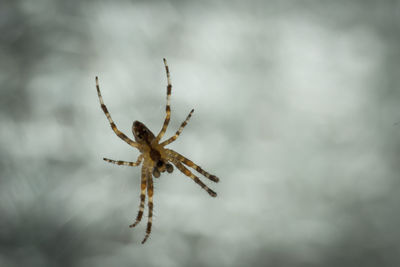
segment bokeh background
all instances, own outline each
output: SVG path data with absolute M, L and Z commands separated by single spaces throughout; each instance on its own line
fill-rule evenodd
M 400 88 L 400 1 L 321 1 L 317 0 L 225 1 L 13 1 L 1 0 L 0 13 L 0 266 L 353 266 L 400 266 L 400 201 Z M 104 99 L 118 127 L 130 137 L 132 121 L 140 120 L 155 132 L 159 131 L 165 115 L 165 91 L 166 81 L 162 57 L 168 58 L 172 77 L 172 120 L 166 136 L 172 135 L 191 109 L 195 107 L 195 113 L 179 139 L 170 146 L 222 179 L 218 184 L 206 183 L 219 194 L 214 199 L 181 173 L 165 174 L 155 181 L 155 215 L 152 235 L 145 245 L 139 244 L 145 233 L 146 218 L 135 230 L 127 228 L 136 216 L 139 203 L 140 169 L 113 165 L 102 161 L 103 157 L 134 161 L 139 153 L 114 135 L 98 103 L 94 79 L 98 74 Z

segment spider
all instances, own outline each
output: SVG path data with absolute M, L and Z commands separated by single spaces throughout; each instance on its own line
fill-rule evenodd
M 141 189 L 139 210 L 135 222 L 128 227 L 134 228 L 141 221 L 145 207 L 146 189 L 148 198 L 148 219 L 145 237 L 141 243 L 144 244 L 150 235 L 152 226 L 153 206 L 153 181 L 152 176 L 159 178 L 161 173 L 165 172 L 172 173 L 174 164 L 177 169 L 190 178 L 204 189 L 211 197 L 216 197 L 218 194 L 209 188 L 195 175 L 186 167 L 190 167 L 210 180 L 214 182 L 218 182 L 219 178 L 206 172 L 199 166 L 180 154 L 170 149 L 164 147 L 175 141 L 179 136 L 191 117 L 194 110 L 193 108 L 183 122 L 175 135 L 164 141 L 160 142 L 166 131 L 170 120 L 171 109 L 170 107 L 171 85 L 169 69 L 166 59 L 164 58 L 164 62 L 168 84 L 167 91 L 166 116 L 162 128 L 156 137 L 143 123 L 136 121 L 133 122 L 132 129 L 135 141 L 132 140 L 119 130 L 110 115 L 102 97 L 97 76 L 96 77 L 96 87 L 101 107 L 107 118 L 113 131 L 120 138 L 131 146 L 138 149 L 141 153 L 138 157 L 136 162 L 132 162 L 103 158 L 104 161 L 118 165 L 133 166 L 139 166 L 143 160 L 141 172 Z

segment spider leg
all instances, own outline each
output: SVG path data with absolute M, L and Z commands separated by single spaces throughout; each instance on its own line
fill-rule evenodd
M 129 225 L 130 228 L 134 227 L 141 221 L 144 209 L 145 204 L 146 190 L 147 180 L 147 176 L 148 170 L 147 165 L 143 164 L 141 171 L 141 186 L 140 203 L 139 210 L 135 221 L 133 224 Z
M 181 133 L 183 129 L 187 124 L 192 115 L 192 114 L 194 111 L 194 109 L 192 109 L 190 113 L 188 115 L 185 120 L 181 125 L 180 127 L 174 136 L 170 137 L 169 139 L 165 141 L 160 144 L 161 146 L 165 146 L 171 143 L 176 140 Z
M 156 142 L 158 143 L 161 139 L 165 133 L 169 123 L 170 119 L 170 115 L 171 111 L 170 106 L 170 100 L 172 85 L 171 85 L 169 68 L 167 62 L 165 58 L 163 59 L 166 71 L 168 85 L 167 86 L 167 97 L 166 112 L 166 116 L 162 128 L 156 138 Z
M 130 145 L 134 147 L 138 147 L 139 145 L 135 142 L 129 138 L 123 133 L 119 130 L 112 119 L 110 114 L 104 103 L 100 90 L 99 85 L 98 78 L 96 75 L 96 87 L 101 107 L 107 118 L 113 131 L 115 132 L 115 134 L 123 140 Z
M 147 185 L 148 205 L 148 221 L 146 230 L 146 234 L 142 242 L 142 244 L 144 244 L 148 238 L 151 232 L 152 223 L 153 209 L 153 183 L 152 176 L 150 170 L 151 169 L 148 169 L 146 177 L 147 177 Z
M 138 157 L 136 162 L 130 162 L 118 160 L 118 161 L 106 158 L 103 158 L 103 160 L 107 161 L 107 162 L 119 165 L 132 166 L 136 166 L 140 165 L 141 162 L 143 158 L 142 154 L 138 156 L 140 157 Z
M 219 182 L 219 178 L 214 175 L 209 174 L 209 173 L 202 169 L 202 168 L 180 154 L 172 150 L 168 149 L 166 149 L 167 153 L 168 156 L 178 161 L 182 162 L 189 167 L 190 167 L 194 169 L 201 174 L 210 180 L 214 182 Z
M 208 192 L 208 194 L 212 196 L 212 197 L 216 197 L 217 195 L 217 193 L 212 190 L 205 185 L 199 178 L 192 173 L 182 164 L 177 160 L 175 159 L 171 161 L 173 162 L 173 164 L 184 174 L 189 177 L 202 187 L 202 188 Z

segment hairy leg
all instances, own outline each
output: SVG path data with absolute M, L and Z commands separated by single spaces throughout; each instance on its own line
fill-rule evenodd
M 212 175 L 205 171 L 199 166 L 194 163 L 190 160 L 178 153 L 170 149 L 166 149 L 168 156 L 181 162 L 190 167 L 194 169 L 198 172 L 203 175 L 210 180 L 214 182 L 219 182 L 219 178 L 214 175 Z
M 174 159 L 171 159 L 172 163 L 184 174 L 189 177 L 195 182 L 199 185 L 213 197 L 217 197 L 217 193 L 212 190 L 205 185 L 199 178 L 192 173 L 182 164 L 178 161 Z
M 183 129 L 187 124 L 192 115 L 192 114 L 194 111 L 194 109 L 193 108 L 186 118 L 184 122 L 183 122 L 178 130 L 175 135 L 171 137 L 167 140 L 161 143 L 161 146 L 165 146 L 171 143 L 177 139 L 181 133 Z
M 143 158 L 142 154 L 138 156 L 140 157 L 138 157 L 136 162 L 132 162 L 117 160 L 119 161 L 106 158 L 103 158 L 103 160 L 108 162 L 111 163 L 119 165 L 132 166 L 136 166 L 140 165 L 141 162 Z
M 166 71 L 168 85 L 167 86 L 167 98 L 166 111 L 166 115 L 162 128 L 156 138 L 157 143 L 159 142 L 165 133 L 169 123 L 170 119 L 171 110 L 170 107 L 170 100 L 172 85 L 171 85 L 169 69 L 166 59 L 165 58 L 163 59 Z
M 151 173 L 148 169 L 147 176 L 147 185 L 148 205 L 148 221 L 146 230 L 146 234 L 142 242 L 142 244 L 145 243 L 149 236 L 150 236 L 152 224 L 153 208 L 153 182 Z
M 128 227 L 134 227 L 141 221 L 144 209 L 146 193 L 147 177 L 148 172 L 148 168 L 145 161 L 142 167 L 141 174 L 141 185 L 140 204 L 139 209 L 135 222 Z
M 96 87 L 101 107 L 107 118 L 113 131 L 115 132 L 115 134 L 123 140 L 130 145 L 134 147 L 138 147 L 138 144 L 129 138 L 123 133 L 119 130 L 112 119 L 110 114 L 105 104 L 104 103 L 100 90 L 99 85 L 98 78 L 96 75 Z

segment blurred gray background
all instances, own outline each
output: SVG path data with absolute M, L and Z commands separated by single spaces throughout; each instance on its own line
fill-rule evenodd
M 2 1 L 0 12 L 0 266 L 368 266 L 400 266 L 399 208 L 400 200 L 400 109 L 400 1 L 297 1 L 293 0 L 251 1 Z M 177 171 L 155 181 L 153 233 L 145 245 L 139 244 L 145 234 L 146 218 L 134 229 L 127 228 L 136 216 L 139 204 L 140 168 L 122 167 L 104 162 L 101 158 L 134 161 L 139 153 L 120 140 L 112 131 L 98 103 L 94 78 L 98 74 L 104 99 L 118 127 L 132 138 L 131 127 L 133 120 L 140 120 L 156 133 L 160 130 L 165 114 L 166 79 L 162 60 L 163 56 L 169 61 L 172 83 L 172 119 L 166 136 L 172 135 L 191 109 L 195 107 L 195 113 L 179 139 L 169 146 L 222 179 L 217 185 L 203 179 L 219 195 L 213 199 L 190 179 Z

